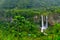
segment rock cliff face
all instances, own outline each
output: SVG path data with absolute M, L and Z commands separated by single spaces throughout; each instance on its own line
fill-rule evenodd
M 52 16 L 53 21 L 57 22 L 55 23 L 60 23 L 60 14 L 57 13 L 53 15 Z
M 48 16 L 48 23 L 49 23 L 49 25 L 50 25 L 52 26 L 55 25 L 55 23 L 60 23 L 60 15 L 59 14 L 50 15 Z M 35 23 L 40 23 L 41 24 L 41 19 L 40 16 L 33 16 L 35 17 L 34 20 Z M 47 20 L 44 20 L 44 22 Z M 44 19 L 45 19 L 45 18 Z

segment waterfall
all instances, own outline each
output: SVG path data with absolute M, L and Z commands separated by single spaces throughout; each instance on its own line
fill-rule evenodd
M 41 15 L 41 19 L 42 23 L 41 32 L 43 32 L 44 27 L 43 16 L 44 15 Z
M 42 28 L 44 26 L 43 17 L 43 15 L 41 15 L 42 19 Z
M 46 16 L 46 28 L 48 28 L 48 16 Z
M 42 21 L 41 19 L 42 23 L 41 21 L 42 24 L 41 31 L 42 32 L 46 29 L 48 28 L 48 17 L 46 15 L 46 22 L 44 27 L 44 16 L 42 14 L 41 16 Z

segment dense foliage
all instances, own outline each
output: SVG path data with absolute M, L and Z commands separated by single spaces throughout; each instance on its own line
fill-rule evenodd
M 60 20 L 57 19 L 60 19 L 60 0 L 0 0 L 0 40 L 60 40 Z M 52 20 L 56 22 L 54 24 L 56 25 L 51 26 L 50 24 L 48 28 L 48 29 L 45 30 L 45 32 L 49 35 L 44 35 L 44 34 L 40 32 L 41 25 L 40 21 L 41 23 L 41 19 L 40 16 L 42 15 L 46 16 L 46 14 L 49 18 L 54 17 L 48 22 L 52 22 L 50 21 Z M 35 16 L 39 17 L 36 19 L 34 19 Z
M 40 16 L 43 12 L 43 15 L 50 15 L 52 13 L 57 13 L 59 14 L 60 12 L 58 8 L 55 9 L 57 10 L 53 10 L 53 12 L 50 11 L 52 10 L 46 11 L 47 10 L 42 11 L 40 10 L 26 9 L 28 10 L 24 9 L 14 9 L 6 10 L 8 9 L 2 10 L 0 10 L 1 17 L 0 22 L 0 33 L 1 37 L 0 35 L 0 40 L 60 40 L 60 30 L 59 27 L 60 29 L 60 24 L 57 23 L 53 26 L 49 26 L 49 28 L 45 31 L 48 35 L 47 36 L 40 32 L 40 25 L 42 24 L 38 23 L 35 23 L 33 19 L 34 16 L 37 15 L 40 17 Z M 40 13 L 40 11 L 41 11 L 41 12 Z M 54 14 L 52 14 L 52 15 L 53 15 Z

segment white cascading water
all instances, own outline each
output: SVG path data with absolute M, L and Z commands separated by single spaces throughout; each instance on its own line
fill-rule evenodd
M 46 28 L 48 28 L 48 17 L 46 15 Z
M 41 15 L 42 23 L 41 32 L 43 32 L 44 26 L 43 19 L 43 15 Z
M 41 32 L 45 32 L 43 31 L 46 30 L 48 27 L 48 17 L 46 15 L 46 25 L 44 27 L 44 20 L 43 15 L 41 15 L 42 23 Z M 46 33 L 43 34 L 48 35 Z

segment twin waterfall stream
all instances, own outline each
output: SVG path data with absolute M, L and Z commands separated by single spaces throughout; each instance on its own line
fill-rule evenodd
M 47 35 L 48 34 L 44 33 L 44 29 L 45 31 L 48 27 L 48 16 L 45 16 L 45 23 L 44 22 L 44 16 L 42 14 L 41 17 L 41 21 L 42 27 L 41 28 L 41 32 L 45 34 L 43 35 Z

